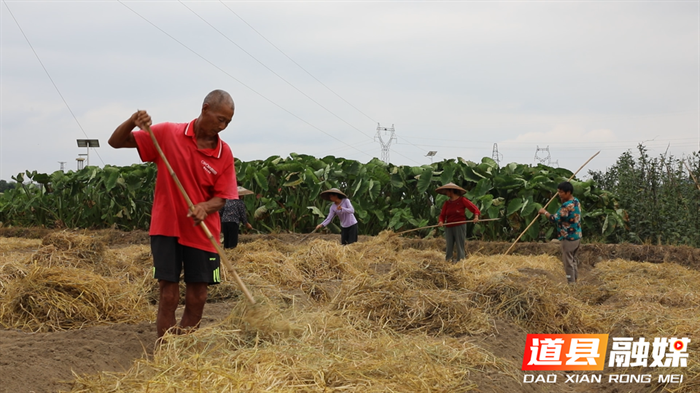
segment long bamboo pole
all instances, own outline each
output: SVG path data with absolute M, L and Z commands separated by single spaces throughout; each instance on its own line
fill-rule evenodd
M 205 234 L 217 251 L 220 257 L 220 259 L 225 268 L 233 274 L 235 280 L 251 304 L 255 304 L 256 302 L 235 270 L 229 263 L 221 246 L 213 236 L 203 220 L 200 225 Z M 165 164 L 171 176 L 185 200 L 191 212 L 194 212 L 194 205 L 189 196 L 176 175 L 150 127 L 146 125 L 145 129 L 149 134 L 161 158 Z
M 452 224 L 461 224 L 475 222 L 479 223 L 482 222 L 487 222 L 499 220 L 498 218 L 492 218 L 490 219 L 479 219 L 478 221 L 472 220 L 448 223 L 447 223 L 443 225 Z M 435 225 L 434 225 L 417 228 L 412 229 L 396 233 L 398 235 L 399 235 L 410 232 L 419 230 L 424 229 L 432 228 L 440 226 L 439 224 Z
M 686 161 L 683 161 L 683 162 L 691 176 L 695 183 L 698 189 L 700 190 L 700 184 L 697 179 L 693 173 L 691 169 L 688 165 Z
M 506 255 L 510 252 L 520 239 L 534 223 L 538 219 L 540 215 L 539 211 L 537 215 L 526 228 L 518 237 L 504 254 Z M 576 172 L 572 174 L 568 181 L 570 181 L 592 160 L 601 152 L 599 150 L 581 166 Z M 546 209 L 546 208 L 559 194 L 552 195 L 552 198 L 542 207 Z

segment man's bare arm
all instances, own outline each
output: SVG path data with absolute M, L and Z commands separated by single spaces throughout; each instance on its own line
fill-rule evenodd
M 194 205 L 194 211 L 188 212 L 188 217 L 192 217 L 196 226 L 202 221 L 210 214 L 216 212 L 220 210 L 224 207 L 226 200 L 222 198 L 218 197 L 214 197 L 209 200 L 204 202 Z
M 137 126 L 142 129 L 151 125 L 151 119 L 146 111 L 137 111 L 132 116 L 117 127 L 111 136 L 108 142 L 113 148 L 133 148 L 137 147 L 136 141 L 131 131 Z

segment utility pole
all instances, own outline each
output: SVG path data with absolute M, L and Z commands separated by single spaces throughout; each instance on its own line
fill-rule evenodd
M 536 164 L 541 163 L 550 166 L 551 160 L 551 156 L 550 151 L 548 146 L 545 148 L 539 148 L 539 146 L 537 146 L 537 147 L 534 158 L 534 163 Z M 540 152 L 542 152 L 542 154 L 540 157 Z
M 77 139 L 77 143 L 78 147 L 85 147 L 88 151 L 84 154 L 80 154 L 80 156 L 86 156 L 87 158 L 87 165 L 90 166 L 89 150 L 91 147 L 94 148 L 100 147 L 99 142 L 99 140 L 95 139 Z
M 497 162 L 500 168 L 500 162 L 503 156 L 499 152 L 498 148 L 497 143 L 494 143 L 492 153 L 492 159 Z
M 377 131 L 374 140 L 379 141 L 382 148 L 381 157 L 382 161 L 388 164 L 390 163 L 390 146 L 393 141 L 397 141 L 395 134 L 394 124 L 390 127 L 381 127 L 378 122 Z

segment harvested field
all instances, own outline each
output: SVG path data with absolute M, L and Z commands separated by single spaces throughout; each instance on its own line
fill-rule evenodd
M 28 237 L 0 237 L 0 344 L 4 357 L 0 362 L 0 392 L 147 392 L 236 392 L 240 391 L 309 392 L 615 392 L 695 392 L 700 385 L 700 369 L 696 360 L 700 319 L 695 315 L 700 297 L 699 250 L 688 248 L 586 244 L 581 251 L 581 281 L 575 286 L 566 285 L 556 244 L 521 244 L 511 256 L 500 255 L 509 245 L 505 243 L 468 242 L 469 258 L 456 264 L 444 263 L 442 239 L 419 240 L 383 233 L 349 246 L 339 246 L 337 236 L 314 236 L 299 245 L 300 234 L 247 236 L 227 255 L 259 303 L 251 307 L 231 280 L 212 288 L 201 329 L 189 335 L 167 337 L 166 343 L 154 350 L 155 282 L 148 277 L 151 261 L 147 235 L 109 231 L 49 231 L 36 239 L 27 229 Z M 561 371 L 557 384 L 525 384 L 521 368 L 526 333 L 580 333 L 638 337 L 691 337 L 689 367 L 662 370 L 664 374 L 684 374 L 683 384 L 567 384 Z M 659 374 L 659 368 L 618 369 L 606 367 L 600 374 Z

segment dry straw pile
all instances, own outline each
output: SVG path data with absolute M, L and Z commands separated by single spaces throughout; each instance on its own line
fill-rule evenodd
M 144 271 L 128 261 L 116 257 L 118 253 L 108 252 L 101 241 L 86 236 L 68 232 L 55 232 L 44 238 L 39 248 L 34 253 L 19 258 L 9 259 L 15 255 L 5 257 L 0 272 L 0 322 L 4 327 L 32 331 L 52 331 L 79 328 L 88 325 L 108 323 L 132 323 L 153 319 L 153 312 L 143 291 Z M 2 238 L 3 245 L 10 240 Z
M 582 282 L 572 288 L 566 284 L 560 260 L 552 256 L 488 256 L 476 254 L 457 264 L 445 263 L 442 250 L 414 244 L 391 233 L 383 233 L 373 239 L 348 246 L 317 239 L 304 244 L 286 244 L 270 238 L 242 244 L 227 255 L 260 304 L 251 307 L 231 280 L 211 289 L 212 301 L 231 301 L 231 315 L 218 324 L 184 336 L 170 336 L 151 358 L 137 361 L 129 371 L 78 377 L 71 392 L 113 391 L 118 392 L 223 392 L 256 391 L 293 392 L 477 391 L 487 386 L 496 391 L 522 391 L 520 368 L 525 333 L 608 333 L 615 336 L 647 337 L 696 337 L 700 330 L 700 319 L 694 314 L 699 302 L 699 272 L 672 264 L 651 264 L 618 260 L 604 261 L 584 272 Z M 94 323 L 143 321 L 152 318 L 153 307 L 145 302 L 154 295 L 154 282 L 147 277 L 151 259 L 146 246 L 106 249 L 93 239 L 60 237 L 68 234 L 55 234 L 31 252 L 24 251 L 25 260 L 14 263 L 4 260 L 0 269 L 1 299 L 0 320 L 5 326 L 36 330 L 66 329 Z M 688 369 L 662 371 L 686 375 L 685 384 L 667 387 L 692 393 L 700 384 L 700 368 L 692 363 Z M 507 327 L 508 336 L 502 336 L 496 326 Z M 697 343 L 691 342 L 690 352 L 698 350 Z
M 151 360 L 140 360 L 126 373 L 110 373 L 79 378 L 72 392 L 102 391 L 118 388 L 122 391 L 186 391 L 203 392 L 270 391 L 281 392 L 314 391 L 386 392 L 391 391 L 471 391 L 486 383 L 501 384 L 503 391 L 520 391 L 519 364 L 500 358 L 477 344 L 480 337 L 497 334 L 493 320 L 500 319 L 521 327 L 521 337 L 502 337 L 506 340 L 523 341 L 525 331 L 544 333 L 598 333 L 610 327 L 603 310 L 575 296 L 576 292 L 566 285 L 560 262 L 551 256 L 474 256 L 457 264 L 446 264 L 441 250 L 405 248 L 403 240 L 390 233 L 384 233 L 372 240 L 343 247 L 334 242 L 316 240 L 297 246 L 262 240 L 240 245 L 228 255 L 260 304 L 251 307 L 242 299 L 233 307 L 229 318 L 218 325 L 187 336 L 171 336 Z M 235 298 L 241 294 L 232 284 L 226 283 Z
M 120 387 L 115 391 L 252 392 L 272 391 L 277 392 L 412 392 L 429 391 L 458 392 L 477 391 L 477 386 L 471 379 L 472 375 L 489 370 L 503 378 L 514 380 L 514 369 L 481 349 L 465 341 L 447 337 L 439 339 L 425 335 L 398 335 L 387 329 L 371 330 L 328 312 L 298 314 L 291 322 L 302 329 L 295 336 L 258 338 L 245 335 L 229 319 L 216 328 L 202 330 L 192 335 L 174 337 L 158 350 L 153 359 L 139 361 L 126 373 L 106 373 L 99 377 L 79 378 L 72 392 L 104 391 L 109 387 Z

